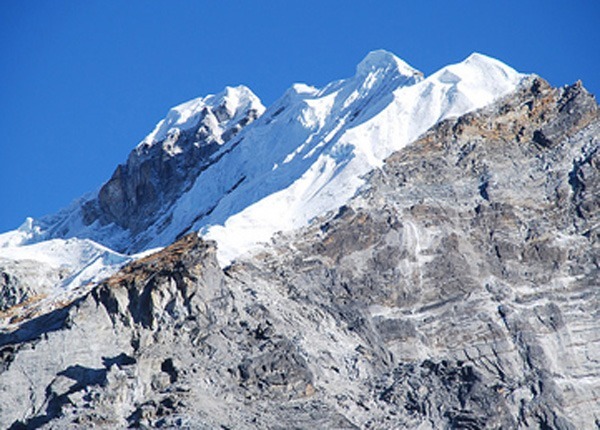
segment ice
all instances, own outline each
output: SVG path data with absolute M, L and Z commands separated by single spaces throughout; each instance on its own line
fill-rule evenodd
M 255 109 L 259 114 L 263 113 L 265 109 L 260 100 L 250 89 L 245 86 L 241 85 L 236 87 L 226 87 L 224 91 L 218 94 L 197 98 L 181 104 L 171 109 L 165 118 L 158 123 L 155 128 L 138 146 L 139 149 L 153 145 L 166 139 L 170 133 L 176 133 L 180 130 L 188 129 L 197 124 L 203 112 L 206 107 L 215 108 L 222 106 L 226 111 L 229 117 L 220 127 L 226 128 L 228 124 L 235 124 L 240 120 L 242 115 L 250 109 Z M 218 118 L 214 118 L 213 128 L 219 126 L 219 122 Z
M 336 82 L 319 91 L 295 92 L 294 100 L 287 96 L 266 112 L 264 117 L 268 118 L 285 106 L 271 123 L 259 122 L 244 133 L 244 140 L 236 151 L 199 177 L 196 184 L 180 202 L 185 211 L 175 208 L 173 218 L 182 220 L 195 208 L 206 207 L 206 203 L 196 198 L 203 192 L 214 189 L 210 196 L 221 196 L 211 214 L 194 224 L 194 229 L 202 229 L 206 237 L 217 241 L 219 245 L 219 260 L 225 265 L 262 242 L 266 242 L 275 232 L 300 227 L 326 211 L 335 209 L 351 198 L 363 183 L 361 176 L 373 168 L 379 167 L 387 156 L 411 142 L 440 120 L 465 113 L 484 106 L 515 89 L 523 76 L 500 62 L 480 54 L 473 54 L 461 63 L 446 67 L 425 79 L 414 69 L 387 53 L 378 51 L 370 54 L 359 66 L 353 78 Z M 227 193 L 226 188 L 215 189 L 213 184 L 235 184 L 242 176 L 246 179 L 233 192 Z
M 380 166 L 390 154 L 412 142 L 439 121 L 480 108 L 513 91 L 524 76 L 499 61 L 481 54 L 473 54 L 462 62 L 448 66 L 427 77 L 389 52 L 379 50 L 369 53 L 357 67 L 354 77 L 335 81 L 319 89 L 306 84 L 295 84 L 266 111 L 256 96 L 245 86 L 229 87 L 219 94 L 197 98 L 172 108 L 167 115 L 135 149 L 134 154 L 152 154 L 145 149 L 160 142 L 171 155 L 183 150 L 173 144 L 178 133 L 197 124 L 200 118 L 213 133 L 217 142 L 228 124 L 236 124 L 247 109 L 254 109 L 262 116 L 242 130 L 232 141 L 212 156 L 213 163 L 200 173 L 190 187 L 173 205 L 162 209 L 163 216 L 146 231 L 133 234 L 113 224 L 84 224 L 81 206 L 95 199 L 97 194 L 91 193 L 56 215 L 38 222 L 29 219 L 17 230 L 0 235 L 0 258 L 36 260 L 51 265 L 67 265 L 72 275 L 68 288 L 105 276 L 136 256 L 127 256 L 113 252 L 109 248 L 121 248 L 124 243 L 144 243 L 144 249 L 129 248 L 133 254 L 168 245 L 185 231 L 200 231 L 204 237 L 218 241 L 218 257 L 221 264 L 225 265 L 270 239 L 274 233 L 302 227 L 316 217 L 345 204 L 364 183 L 363 175 Z M 211 114 L 202 114 L 208 106 Z M 61 237 L 75 237 L 66 241 Z

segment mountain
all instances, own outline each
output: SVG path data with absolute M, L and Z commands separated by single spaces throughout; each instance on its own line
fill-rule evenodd
M 0 235 L 0 268 L 4 274 L 0 299 L 0 310 L 33 299 L 52 303 L 65 300 L 65 296 L 84 293 L 87 287 L 114 272 L 125 263 L 145 254 L 124 254 L 126 241 L 132 241 L 152 225 L 192 184 L 195 177 L 210 164 L 212 155 L 224 146 L 244 128 L 264 112 L 265 108 L 248 88 L 240 86 L 235 88 L 226 88 L 222 93 L 192 100 L 171 109 L 167 115 L 143 141 L 131 152 L 126 163 L 117 167 L 112 177 L 96 192 L 80 198 L 66 209 L 38 221 L 28 218 L 19 229 Z
M 98 193 L 55 217 L 41 220 L 39 224 L 43 238 L 86 237 L 120 252 L 132 253 L 166 245 L 187 232 L 203 228 L 221 244 L 220 258 L 225 264 L 257 243 L 267 241 L 274 232 L 304 225 L 312 218 L 343 203 L 356 192 L 361 183 L 360 176 L 380 165 L 386 156 L 413 140 L 438 121 L 484 106 L 514 89 L 522 76 L 496 60 L 475 53 L 462 63 L 447 67 L 427 78 L 390 53 L 375 50 L 357 66 L 355 77 L 331 83 L 321 89 L 296 84 L 266 111 L 248 88 L 229 89 L 219 96 L 195 100 L 176 107 L 132 153 L 126 164 L 120 166 Z
M 218 259 L 223 265 L 271 238 L 274 233 L 304 226 L 312 219 L 345 203 L 363 184 L 362 175 L 381 165 L 385 157 L 409 143 L 438 121 L 479 108 L 512 91 L 524 76 L 498 61 L 479 54 L 473 54 L 461 63 L 446 67 L 427 78 L 391 53 L 374 50 L 359 64 L 353 77 L 333 82 L 320 89 L 301 84 L 294 85 L 267 110 L 247 87 L 228 88 L 220 94 L 192 100 L 175 107 L 131 153 L 126 161 L 98 191 L 82 197 L 58 214 L 27 222 L 17 231 L 0 235 L 0 266 L 12 276 L 12 291 L 17 289 L 19 274 L 11 268 L 24 258 L 39 262 L 43 277 L 59 268 L 46 264 L 50 256 L 40 256 L 39 248 L 25 253 L 31 245 L 53 240 L 88 240 L 84 246 L 94 243 L 115 252 L 121 264 L 131 260 L 127 256 L 167 245 L 188 232 L 199 230 L 219 243 Z M 104 274 L 119 267 L 114 261 L 104 266 L 74 254 L 70 259 L 78 262 L 53 289 L 45 285 L 29 286 L 29 293 L 13 293 L 0 304 L 0 309 L 21 299 L 40 294 L 51 296 L 92 284 L 98 271 Z
M 579 83 L 557 90 L 535 75 L 522 75 L 494 59 L 477 54 L 426 77 L 388 52 L 374 51 L 358 65 L 355 76 L 318 89 L 297 83 L 266 111 L 248 88 L 240 87 L 177 106 L 134 151 L 106 184 L 56 215 L 26 222 L 20 229 L 0 236 L 3 279 L 3 328 L 0 334 L 0 427 L 20 428 L 157 427 L 210 428 L 593 428 L 600 424 L 600 391 L 598 219 L 600 116 L 596 101 Z M 50 298 L 36 297 L 41 287 Z

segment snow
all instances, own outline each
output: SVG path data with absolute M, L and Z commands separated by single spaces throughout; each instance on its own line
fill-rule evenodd
M 361 176 L 381 165 L 387 156 L 416 139 L 439 120 L 463 114 L 486 105 L 514 90 L 524 76 L 500 62 L 480 54 L 473 54 L 461 63 L 445 67 L 424 80 L 419 72 L 387 53 L 373 52 L 359 65 L 353 78 L 335 82 L 318 91 L 298 91 L 297 85 L 266 112 L 263 118 L 243 133 L 243 141 L 233 152 L 203 173 L 189 192 L 185 194 L 172 211 L 174 225 L 180 226 L 193 221 L 192 215 L 212 209 L 211 213 L 193 224 L 193 228 L 201 230 L 206 238 L 215 240 L 219 243 L 218 259 L 225 265 L 262 242 L 266 242 L 276 232 L 301 227 L 315 217 L 340 206 L 353 196 L 363 183 Z M 162 236 L 158 231 L 154 242 L 157 246 L 173 234 L 167 229 Z M 229 191 L 242 177 L 243 181 L 235 190 Z
M 230 125 L 237 124 L 248 110 L 255 109 L 259 115 L 263 113 L 265 109 L 257 96 L 247 87 L 242 85 L 235 87 L 226 87 L 224 91 L 218 94 L 201 97 L 188 101 L 170 109 L 166 117 L 158 123 L 153 131 L 138 145 L 137 149 L 142 150 L 160 142 L 172 140 L 183 130 L 191 128 L 201 120 L 205 111 L 209 113 L 208 117 L 205 121 L 210 129 L 216 131 L 219 137 Z M 213 114 L 217 108 L 223 108 L 227 114 L 226 118 L 218 118 Z M 179 150 L 175 148 L 173 154 Z
M 415 140 L 437 122 L 486 106 L 514 90 L 524 76 L 499 61 L 480 54 L 473 54 L 460 63 L 448 66 L 425 78 L 423 74 L 389 52 L 380 50 L 369 53 L 357 67 L 354 77 L 333 82 L 320 89 L 304 84 L 295 84 L 266 111 L 257 97 L 245 86 L 227 87 L 222 93 L 194 99 L 175 107 L 135 149 L 131 156 L 149 156 L 148 148 L 161 144 L 167 153 L 174 154 L 185 150 L 176 146 L 176 135 L 202 121 L 217 143 L 228 128 L 238 123 L 248 109 L 255 109 L 260 116 L 213 156 L 213 163 L 200 173 L 189 189 L 172 206 L 164 208 L 162 217 L 152 226 L 134 237 L 116 225 L 84 224 L 80 206 L 95 198 L 96 192 L 86 196 L 58 214 L 39 222 L 29 220 L 17 230 L 0 235 L 0 258 L 33 260 L 50 265 L 67 267 L 71 276 L 59 289 L 70 289 L 111 273 L 136 256 L 127 256 L 110 251 L 126 243 L 146 243 L 145 248 L 130 251 L 139 252 L 168 245 L 183 231 L 197 230 L 206 238 L 218 241 L 218 259 L 223 266 L 268 241 L 274 233 L 302 227 L 315 218 L 346 203 L 364 183 L 362 177 L 371 170 L 381 166 L 387 156 Z M 64 241 L 65 235 L 79 237 Z
M 422 75 L 422 73 L 416 69 L 413 68 L 405 62 L 390 52 L 383 50 L 374 50 L 367 54 L 367 55 L 358 65 L 356 69 L 356 76 L 366 76 L 388 69 L 392 70 L 400 76 L 404 76 L 409 78 L 415 75 Z
M 40 228 L 34 225 L 34 219 L 28 216 L 23 223 L 18 229 L 1 234 L 0 235 L 0 249 L 8 247 L 16 247 L 24 244 L 34 239 L 41 234 Z
M 90 240 L 72 238 L 74 239 L 53 239 L 27 245 L 7 245 L 0 248 L 0 265 L 10 261 L 17 262 L 32 261 L 36 263 L 35 271 L 40 273 L 27 273 L 27 281 L 40 283 L 34 288 L 37 294 L 42 294 L 52 299 L 74 290 L 94 284 L 111 275 L 126 263 L 132 260 L 132 257 L 120 254 Z M 50 270 L 59 270 L 63 274 L 62 279 L 57 285 L 47 286 L 44 278 Z
M 86 262 L 104 254 L 109 255 L 118 255 L 109 249 L 90 240 L 70 239 L 66 240 L 62 239 L 53 239 L 38 243 L 20 246 L 0 248 L 0 258 L 19 260 L 29 259 L 41 262 L 57 268 L 62 267 L 73 269 L 81 268 Z

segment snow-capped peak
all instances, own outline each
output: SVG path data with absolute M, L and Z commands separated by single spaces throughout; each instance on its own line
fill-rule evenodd
M 220 106 L 224 107 L 231 118 L 234 119 L 248 111 L 253 109 L 257 111 L 261 114 L 265 109 L 260 100 L 249 88 L 243 85 L 240 85 L 236 87 L 231 87 L 227 86 L 222 92 L 212 97 L 215 100 L 210 100 L 212 106 Z
M 391 73 L 408 78 L 414 78 L 419 79 L 423 77 L 423 73 L 409 65 L 401 59 L 389 52 L 384 50 L 375 50 L 368 53 L 366 57 L 356 66 L 356 75 L 363 78 L 369 74 L 378 72 Z
M 220 93 L 203 97 L 196 98 L 171 108 L 166 117 L 158 123 L 153 131 L 138 145 L 138 149 L 146 149 L 174 135 L 178 135 L 182 131 L 197 126 L 200 121 L 205 121 L 208 128 L 221 130 L 221 134 L 231 125 L 235 125 L 250 111 L 255 111 L 258 117 L 266 110 L 259 98 L 247 87 L 243 85 L 235 87 L 227 87 Z
M 477 64 L 481 67 L 488 67 L 499 68 L 510 72 L 510 71 L 514 72 L 514 69 L 511 68 L 504 63 L 494 58 L 478 52 L 473 52 L 461 63 L 470 64 Z
M 354 77 L 335 81 L 321 88 L 296 83 L 266 111 L 259 99 L 246 86 L 228 87 L 220 93 L 194 99 L 172 108 L 167 115 L 131 154 L 128 160 L 99 191 L 55 216 L 39 223 L 28 221 L 21 230 L 0 235 L 0 246 L 5 246 L 3 256 L 18 255 L 8 248 L 55 238 L 86 238 L 123 253 L 133 253 L 167 245 L 188 231 L 201 231 L 206 237 L 218 241 L 218 258 L 223 265 L 271 238 L 275 232 L 302 227 L 315 218 L 346 203 L 363 184 L 365 174 L 381 165 L 386 157 L 412 142 L 439 121 L 483 107 L 515 90 L 523 76 L 503 63 L 481 54 L 473 54 L 460 63 L 447 66 L 427 78 L 390 52 L 379 50 L 369 53 L 357 67 Z M 96 266 L 85 274 L 96 273 Z
M 507 80 L 510 80 L 519 74 L 515 70 L 503 63 L 495 59 L 485 55 L 477 53 L 473 53 L 463 61 L 459 63 L 446 66 L 433 75 L 442 82 L 451 83 L 456 83 L 460 81 L 468 82 L 471 86 L 482 85 L 484 79 L 488 82 L 495 81 L 501 84 Z
M 442 100 L 441 115 L 440 119 L 447 117 L 462 115 L 468 111 L 482 107 L 492 102 L 501 96 L 513 90 L 517 84 L 524 76 L 505 64 L 497 60 L 479 53 L 474 53 L 461 62 L 449 65 L 436 72 L 426 79 L 429 84 L 443 90 L 447 96 Z

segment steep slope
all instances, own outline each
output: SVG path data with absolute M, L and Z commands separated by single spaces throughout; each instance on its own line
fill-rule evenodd
M 246 87 L 228 88 L 221 94 L 196 99 L 175 107 L 131 153 L 126 163 L 118 167 L 110 180 L 97 191 L 81 198 L 57 214 L 26 223 L 19 231 L 0 235 L 0 267 L 6 275 L 19 277 L 14 268 L 25 258 L 42 263 L 39 279 L 47 277 L 48 269 L 36 254 L 25 255 L 21 247 L 54 239 L 91 240 L 78 246 L 85 247 L 94 242 L 100 248 L 106 247 L 120 255 L 121 263 L 131 260 L 126 256 L 167 245 L 187 232 L 201 230 L 206 237 L 219 243 L 219 261 L 223 265 L 269 239 L 276 231 L 287 231 L 305 225 L 312 219 L 345 203 L 363 183 L 362 175 L 382 164 L 384 158 L 415 139 L 438 121 L 485 106 L 516 88 L 523 76 L 497 60 L 475 53 L 461 63 L 446 67 L 427 78 L 391 53 L 374 50 L 359 64 L 352 78 L 336 81 L 321 89 L 296 84 L 266 112 L 257 97 Z M 76 269 L 63 272 L 61 276 L 72 277 L 82 268 L 89 266 L 87 280 L 114 270 L 118 265 L 103 266 L 91 261 L 81 261 Z M 28 291 L 16 291 L 11 296 L 23 300 L 46 291 L 46 286 L 31 285 Z M 56 290 L 61 291 L 80 285 L 59 283 Z M 55 249 L 56 241 L 45 249 Z M 76 261 L 79 254 L 68 258 Z
M 57 215 L 40 220 L 39 227 L 42 239 L 61 237 L 89 238 L 121 252 L 129 250 L 135 252 L 147 249 L 140 245 L 132 245 L 138 235 L 160 220 L 167 208 L 174 205 L 178 198 L 187 191 L 200 173 L 213 163 L 215 152 L 231 150 L 236 135 L 264 112 L 261 102 L 247 87 L 240 86 L 235 88 L 227 88 L 222 93 L 192 100 L 171 109 L 166 118 L 159 122 L 155 128 L 131 153 L 126 163 L 118 166 L 110 180 L 102 186 L 98 192 L 82 199 Z
M 596 102 L 579 84 L 556 90 L 539 78 L 530 77 L 509 96 L 484 109 L 439 124 L 420 139 L 390 156 L 381 167 L 371 171 L 360 193 L 336 212 L 316 219 L 306 228 L 277 236 L 273 244 L 223 270 L 218 263 L 216 246 L 191 233 L 161 252 L 135 262 L 73 304 L 23 324 L 18 330 L 0 335 L 0 426 L 13 428 L 166 427 L 205 428 L 366 428 L 573 429 L 598 427 L 600 416 L 597 400 L 600 394 L 599 273 L 600 116 Z
M 219 95 L 191 101 L 175 108 L 131 154 L 126 164 L 120 166 L 97 194 L 84 198 L 62 212 L 34 223 L 40 232 L 33 240 L 74 237 L 91 239 L 120 252 L 130 253 L 168 244 L 187 231 L 224 224 L 233 216 L 274 193 L 281 193 L 237 216 L 225 234 L 223 247 L 232 248 L 230 257 L 234 257 L 256 243 L 268 240 L 272 233 L 306 224 L 308 220 L 347 201 L 362 182 L 358 177 L 381 163 L 386 156 L 413 140 L 438 121 L 450 116 L 457 116 L 490 103 L 515 88 L 523 76 L 496 60 L 475 53 L 460 64 L 447 67 L 427 78 L 387 51 L 373 51 L 359 64 L 354 77 L 332 83 L 320 89 L 298 84 L 294 86 L 258 120 L 264 109 L 256 97 L 245 87 L 231 88 Z

